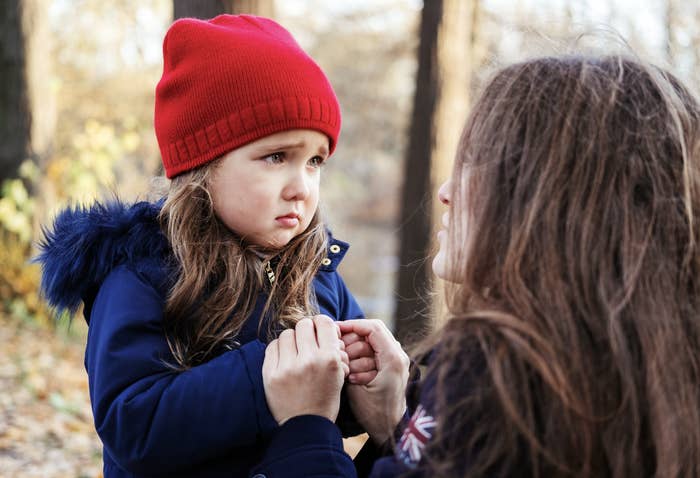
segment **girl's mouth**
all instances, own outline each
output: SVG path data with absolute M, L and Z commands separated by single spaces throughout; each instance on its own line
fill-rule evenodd
M 292 228 L 298 226 L 300 219 L 298 214 L 294 213 L 291 213 L 286 215 L 277 217 L 275 221 L 283 227 Z

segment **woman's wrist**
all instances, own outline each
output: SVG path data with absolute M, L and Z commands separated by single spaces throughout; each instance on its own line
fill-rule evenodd
M 401 408 L 397 409 L 398 411 L 386 426 L 376 430 L 367 430 L 371 440 L 378 446 L 383 446 L 396 431 L 397 428 L 406 415 L 407 407 L 405 400 L 404 400 Z

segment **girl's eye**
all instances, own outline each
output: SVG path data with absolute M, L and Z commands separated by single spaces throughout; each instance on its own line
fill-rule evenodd
M 274 164 L 278 164 L 283 162 L 285 156 L 284 153 L 280 152 L 276 152 L 274 153 L 273 153 L 263 157 L 262 159 L 269 163 Z
M 320 156 L 315 156 L 310 159 L 309 158 L 308 164 L 313 167 L 316 168 L 320 167 L 324 164 L 325 160 L 326 159 Z

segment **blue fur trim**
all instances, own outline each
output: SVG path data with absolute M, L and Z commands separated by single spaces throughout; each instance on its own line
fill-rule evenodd
M 59 312 L 68 311 L 73 316 L 87 294 L 94 293 L 105 278 L 116 266 L 127 263 L 136 264 L 140 259 L 165 257 L 169 252 L 168 243 L 159 226 L 157 218 L 162 203 L 141 202 L 130 205 L 117 200 L 104 203 L 95 203 L 90 206 L 74 206 L 63 210 L 55 218 L 52 230 L 44 230 L 44 239 L 39 243 L 40 253 L 33 261 L 42 264 L 42 275 L 41 288 L 50 305 Z

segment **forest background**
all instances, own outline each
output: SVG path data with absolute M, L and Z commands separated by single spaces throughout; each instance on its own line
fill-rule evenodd
M 475 92 L 495 67 L 532 56 L 581 50 L 633 52 L 670 68 L 697 91 L 700 83 L 700 1 L 696 0 L 363 0 L 332 2 L 317 0 L 249 0 L 245 1 L 179 0 L 0 0 L 0 303 L 0 476 L 100 477 L 101 449 L 92 426 L 82 354 L 86 330 L 81 315 L 73 321 L 54 317 L 38 293 L 40 269 L 30 263 L 42 231 L 59 208 L 117 195 L 128 202 L 147 198 L 152 178 L 162 174 L 152 123 L 154 88 L 162 72 L 161 41 L 174 16 L 214 14 L 220 10 L 273 16 L 289 30 L 330 76 L 343 109 L 343 126 L 338 149 L 322 174 L 322 211 L 335 236 L 353 245 L 340 271 L 368 315 L 388 322 L 405 344 L 432 325 L 426 318 L 439 307 L 439 283 L 431 283 L 429 266 L 439 206 L 434 199 L 438 185 L 447 178 L 460 130 Z

